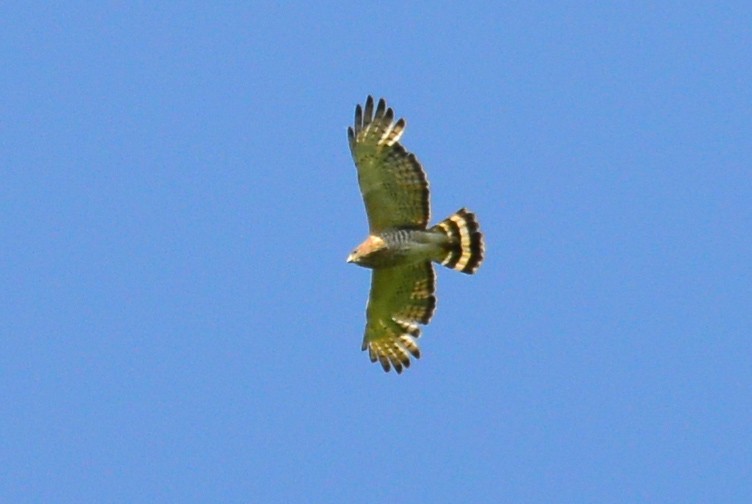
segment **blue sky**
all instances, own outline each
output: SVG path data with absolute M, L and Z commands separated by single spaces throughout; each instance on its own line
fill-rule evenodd
M 291 8 L 274 2 L 153 4 L 149 2 L 5 3 L 0 9 L 0 174 L 0 457 L 0 501 L 9 502 L 752 502 L 752 6 L 741 2 L 686 2 L 312 3 Z M 465 205 L 477 212 L 487 241 L 487 260 L 475 277 L 439 270 L 438 312 L 420 340 L 423 357 L 401 376 L 383 373 L 360 349 L 370 272 L 344 262 L 349 251 L 366 236 L 367 225 L 345 136 L 355 106 L 369 94 L 384 96 L 409 125 L 402 141 L 425 165 L 431 184 L 435 220 Z

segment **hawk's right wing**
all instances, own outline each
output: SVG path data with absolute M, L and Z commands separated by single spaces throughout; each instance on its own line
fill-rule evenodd
M 414 155 L 408 151 L 398 142 L 405 128 L 405 122 L 402 118 L 395 123 L 393 109 L 387 107 L 384 99 L 380 99 L 374 112 L 374 99 L 369 95 L 363 110 L 360 105 L 356 106 L 354 127 L 348 128 L 348 135 L 351 151 L 358 173 L 358 178 L 367 213 L 371 233 L 377 233 L 390 228 L 413 227 L 425 230 L 430 217 L 428 181 L 422 167 Z
M 431 263 L 428 261 L 404 266 L 398 266 L 373 270 L 371 290 L 367 310 L 367 321 L 362 349 L 368 349 L 370 360 L 374 362 L 378 360 L 386 372 L 393 366 L 398 373 L 410 365 L 410 353 L 416 358 L 420 357 L 419 348 L 415 340 L 420 336 L 419 324 L 426 324 L 430 321 L 436 305 L 435 290 L 435 273 Z

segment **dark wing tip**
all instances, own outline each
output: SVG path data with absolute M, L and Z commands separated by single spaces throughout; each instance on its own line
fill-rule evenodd
M 384 114 L 384 121 L 390 125 L 393 121 L 394 117 L 394 113 L 392 108 L 387 108 Z
M 364 128 L 368 126 L 372 122 L 373 118 L 373 106 L 374 104 L 372 96 L 369 95 L 367 99 L 362 113 L 363 117 L 363 121 L 362 126 Z
M 385 372 L 389 372 L 390 370 L 390 366 L 389 359 L 384 355 L 380 355 L 379 357 L 379 361 L 382 367 Z
M 384 98 L 380 98 L 378 102 L 376 110 L 374 116 L 375 119 L 378 119 L 383 118 L 387 108 L 386 106 L 386 102 Z
M 392 363 L 394 368 L 397 373 L 397 374 L 401 374 L 403 370 L 403 366 L 401 362 L 400 361 L 395 359 Z M 404 366 L 407 367 L 409 366 Z
M 359 132 L 363 127 L 363 112 L 362 108 L 360 104 L 358 104 L 355 109 L 354 124 L 354 129 L 355 133 Z

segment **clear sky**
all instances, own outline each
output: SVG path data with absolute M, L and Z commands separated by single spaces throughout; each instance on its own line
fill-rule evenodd
M 752 2 L 312 2 L 289 7 L 281 3 L 5 2 L 0 9 L 0 494 L 1 502 L 598 502 L 752 502 Z M 344 261 L 368 230 L 346 137 L 355 106 L 369 95 L 384 96 L 408 125 L 402 142 L 421 159 L 431 181 L 434 222 L 465 205 L 477 213 L 487 240 L 487 260 L 475 277 L 440 269 L 437 312 L 420 341 L 424 356 L 400 376 L 385 373 L 360 350 L 370 273 Z

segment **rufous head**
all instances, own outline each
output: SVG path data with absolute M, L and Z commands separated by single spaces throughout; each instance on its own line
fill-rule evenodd
M 354 249 L 352 253 L 348 256 L 347 261 L 348 263 L 363 264 L 367 263 L 369 256 L 377 252 L 386 248 L 386 244 L 384 240 L 377 236 L 371 235 L 364 241 Z

